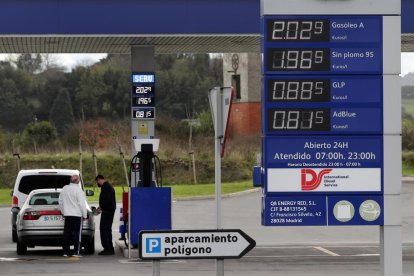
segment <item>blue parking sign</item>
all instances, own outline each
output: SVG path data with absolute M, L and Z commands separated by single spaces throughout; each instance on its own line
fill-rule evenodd
M 161 253 L 161 238 L 147 238 L 146 241 L 146 252 L 149 253 Z

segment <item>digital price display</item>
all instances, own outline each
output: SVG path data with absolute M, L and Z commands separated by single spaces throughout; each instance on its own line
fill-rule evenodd
M 267 19 L 267 41 L 279 42 L 288 41 L 300 41 L 323 42 L 328 42 L 330 39 L 330 21 L 327 19 L 301 19 L 297 20 L 293 19 Z
M 154 107 L 155 105 L 155 97 L 153 96 L 149 96 L 147 97 L 133 97 L 132 100 L 132 106 L 135 107 Z
M 376 108 L 270 108 L 266 109 L 267 116 L 264 121 L 266 135 L 301 134 L 378 134 L 382 133 L 383 129 L 382 108 Z
M 270 102 L 330 102 L 330 80 L 326 79 L 316 79 L 294 80 L 288 80 L 278 79 L 276 80 L 268 80 L 267 85 L 267 92 L 268 98 L 266 99 Z
M 135 119 L 154 119 L 155 117 L 155 109 L 153 108 L 133 108 L 132 111 L 132 118 Z
M 264 16 L 264 68 L 265 74 L 283 74 L 298 73 L 304 74 L 308 73 L 317 74 L 381 74 L 383 57 L 382 32 L 382 16 L 376 16 L 365 17 L 360 16 Z
M 331 118 L 330 110 L 326 108 L 316 109 L 302 109 L 270 109 L 268 112 L 268 127 L 269 131 L 329 131 L 331 128 L 330 120 Z
M 382 38 L 382 17 L 378 16 L 363 17 L 359 16 L 302 16 L 298 17 L 286 16 L 265 16 L 265 42 L 287 43 L 292 42 L 311 42 L 350 43 L 379 43 Z
M 142 96 L 150 95 L 154 95 L 155 93 L 155 84 L 141 84 L 139 85 L 133 85 L 132 88 L 132 96 L 139 96 L 144 95 Z
M 269 71 L 327 71 L 330 69 L 330 52 L 328 48 L 312 49 L 303 49 L 281 48 L 275 49 L 268 49 L 267 54 L 267 61 Z
M 295 106 L 305 106 L 315 105 L 318 103 L 326 103 L 330 106 L 355 106 L 363 104 L 368 104 L 372 106 L 382 107 L 383 103 L 383 80 L 382 76 L 319 76 L 315 77 L 303 76 L 273 76 L 264 76 L 264 95 L 263 100 L 266 108 L 274 106 L 278 106 L 297 103 Z
M 361 48 L 318 48 L 310 47 L 308 48 L 266 48 L 264 57 L 266 74 L 314 73 L 319 74 L 339 73 L 358 74 L 381 74 L 382 70 L 382 50 L 378 48 L 365 47 Z
M 131 77 L 132 85 L 131 96 L 132 118 L 133 119 L 141 120 L 146 119 L 155 119 L 155 73 L 151 72 L 133 72 Z

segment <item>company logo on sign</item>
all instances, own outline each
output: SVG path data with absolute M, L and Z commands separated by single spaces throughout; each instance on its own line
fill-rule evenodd
M 267 192 L 305 192 L 309 193 L 316 192 L 352 192 L 357 191 L 382 192 L 381 168 L 303 168 L 299 169 L 283 168 L 271 168 L 267 170 L 268 185 Z
M 146 252 L 149 253 L 161 253 L 161 238 L 147 238 L 146 241 Z
M 321 170 L 318 174 L 316 171 L 312 169 L 301 169 L 301 186 L 303 191 L 309 191 L 314 190 L 318 188 L 322 181 L 323 176 L 330 173 L 333 169 L 325 169 Z

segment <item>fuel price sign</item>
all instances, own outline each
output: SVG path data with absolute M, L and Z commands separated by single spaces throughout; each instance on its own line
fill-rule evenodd
M 139 72 L 139 73 L 136 72 L 132 74 L 131 106 L 132 108 L 132 119 L 155 119 L 155 73 L 150 72 L 150 73 L 145 72 L 143 73 Z
M 347 74 L 381 74 L 383 57 L 382 46 L 382 16 L 376 16 L 365 17 L 359 16 L 302 16 L 298 17 L 288 16 L 264 16 L 264 66 L 265 74 L 288 74 L 293 72 L 297 73 L 328 74 L 332 73 Z

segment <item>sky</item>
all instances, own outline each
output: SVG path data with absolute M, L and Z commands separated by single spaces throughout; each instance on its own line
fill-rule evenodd
M 90 65 L 97 62 L 101 59 L 106 57 L 108 55 L 106 54 L 55 54 L 56 58 L 59 62 L 62 65 L 67 68 L 68 68 L 68 72 L 69 71 L 79 65 Z
M 90 65 L 97 62 L 108 54 L 51 54 L 55 59 L 58 64 L 64 66 L 69 71 L 79 65 L 84 65 L 82 66 Z M 414 72 L 414 53 L 401 53 L 401 75 L 404 76 L 410 72 Z M 10 58 L 10 54 L 0 54 L 0 60 L 4 60 Z
M 107 54 L 103 53 L 101 54 L 50 54 L 51 57 L 54 62 L 61 66 L 65 67 L 66 71 L 70 71 L 77 66 L 81 65 L 83 66 L 87 66 L 97 62 L 101 59 L 107 56 Z M 0 60 L 7 60 L 16 58 L 17 55 L 13 54 L 0 54 Z
M 402 53 L 401 56 L 401 75 L 404 76 L 410 72 L 414 72 L 414 53 Z

